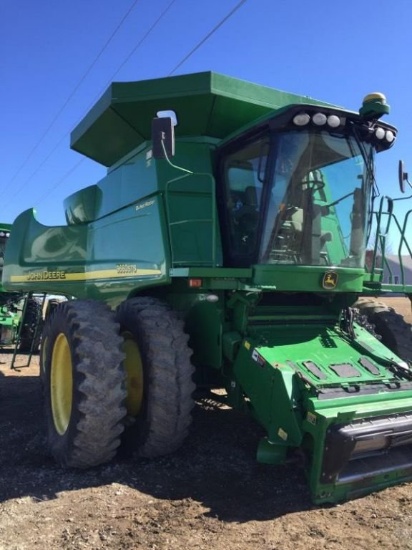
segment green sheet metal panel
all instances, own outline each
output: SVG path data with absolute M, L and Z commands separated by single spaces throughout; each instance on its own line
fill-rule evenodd
M 303 96 L 292 94 L 212 72 L 203 72 L 194 74 L 135 82 L 113 83 L 71 134 L 71 148 L 106 166 L 111 166 L 132 150 L 151 138 L 151 123 L 157 112 L 163 110 L 174 110 L 178 118 L 178 125 L 175 130 L 177 137 L 186 136 L 208 136 L 223 139 L 231 133 L 275 109 L 291 104 L 302 103 L 322 103 Z
M 140 287 L 147 287 L 169 282 L 168 267 L 169 263 L 163 206 L 158 197 L 154 197 L 137 210 L 135 203 L 112 214 L 112 224 L 108 224 L 106 218 L 86 224 L 47 227 L 38 222 L 32 209 L 27 210 L 18 216 L 13 225 L 3 273 L 3 282 L 6 288 L 13 290 L 64 294 L 82 299 L 96 299 L 104 301 L 115 307 L 127 296 Z

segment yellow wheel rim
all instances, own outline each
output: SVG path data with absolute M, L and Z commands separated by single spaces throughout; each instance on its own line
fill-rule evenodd
M 123 348 L 125 355 L 124 363 L 126 374 L 126 387 L 127 391 L 126 404 L 127 413 L 133 416 L 137 416 L 142 406 L 144 382 L 143 367 L 140 351 L 138 346 L 131 333 L 125 331 L 122 335 L 124 339 Z
M 62 332 L 57 337 L 54 344 L 51 362 L 50 385 L 52 413 L 55 429 L 61 436 L 65 433 L 69 424 L 72 410 L 73 392 L 73 376 L 71 352 L 67 338 Z

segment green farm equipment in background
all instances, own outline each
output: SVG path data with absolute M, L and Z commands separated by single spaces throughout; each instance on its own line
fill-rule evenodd
M 20 291 L 14 292 L 7 292 L 0 283 L 0 347 L 15 347 L 18 351 L 23 352 L 37 351 L 40 343 L 41 330 L 39 327 L 42 318 L 40 301 L 29 294 Z M 0 273 L 2 272 L 4 259 L 4 255 L 6 244 L 9 239 L 11 224 L 0 223 Z
M 152 457 L 175 451 L 188 435 L 195 386 L 223 395 L 228 404 L 250 413 L 267 433 L 258 445 L 258 460 L 276 465 L 300 456 L 314 502 L 337 502 L 412 479 L 412 377 L 410 347 L 403 357 L 380 333 L 360 303 L 362 296 L 398 291 L 411 296 L 412 285 L 383 285 L 377 252 L 366 270 L 365 251 L 376 210 L 375 154 L 392 147 L 397 130 L 380 119 L 390 111 L 382 94 L 369 94 L 358 112 L 211 72 L 112 85 L 72 133 L 71 148 L 109 168 L 104 179 L 69 196 L 64 203 L 67 225 L 48 228 L 37 221 L 33 210 L 25 211 L 15 220 L 6 253 L 2 284 L 10 291 L 64 294 L 76 298 L 56 306 L 44 324 L 41 349 L 41 373 L 44 384 L 48 447 L 61 465 L 84 468 L 112 460 L 121 444 L 133 444 L 137 456 Z M 376 236 L 384 240 L 384 217 L 393 218 L 393 209 L 381 206 Z

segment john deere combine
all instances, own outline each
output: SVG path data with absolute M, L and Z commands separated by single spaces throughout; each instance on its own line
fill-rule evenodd
M 390 110 L 381 94 L 369 94 L 357 112 L 213 73 L 204 73 L 130 83 L 113 83 L 72 134 L 72 148 L 109 168 L 105 178 L 65 199 L 66 226 L 46 227 L 38 222 L 32 209 L 21 214 L 14 222 L 6 253 L 3 283 L 10 290 L 65 294 L 77 298 L 57 306 L 47 320 L 43 332 L 41 356 L 50 451 L 60 464 L 72 467 L 90 467 L 111 459 L 125 439 L 135 445 L 137 455 L 151 457 L 174 451 L 184 442 L 190 424 L 194 385 L 226 388 L 227 403 L 250 412 L 268 434 L 258 446 L 258 460 L 279 465 L 294 455 L 302 456 L 314 502 L 336 502 L 412 479 L 412 371 L 407 361 L 381 342 L 375 329 L 352 305 L 365 293 L 386 291 L 376 261 L 368 271 L 363 264 L 377 190 L 374 173 L 374 155 L 394 145 L 396 129 L 380 120 Z M 402 284 L 402 292 L 412 294 L 412 288 Z
M 0 347 L 6 346 L 8 347 L 12 346 L 23 352 L 35 351 L 38 349 L 40 338 L 40 331 L 37 330 L 38 326 L 41 321 L 41 305 L 36 299 L 20 291 L 7 293 L 0 282 Z M 10 224 L 0 223 L 0 275 L 3 269 L 5 248 L 10 236 Z

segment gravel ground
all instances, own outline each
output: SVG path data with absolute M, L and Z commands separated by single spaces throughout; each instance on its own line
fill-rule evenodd
M 0 357 L 0 550 L 46 549 L 110 549 L 114 550 L 133 549 L 248 549 L 255 547 L 262 550 L 359 549 L 412 549 L 412 484 L 406 484 L 336 506 L 312 506 L 303 473 L 291 465 L 276 468 L 259 464 L 255 460 L 256 446 L 261 435 L 260 429 L 248 418 L 213 401 L 199 401 L 195 407 L 193 427 L 185 445 L 174 455 L 153 460 L 134 460 L 126 456 L 104 466 L 87 471 L 64 471 L 46 455 L 43 437 L 41 402 L 37 356 L 28 367 L 10 371 L 11 353 L 4 349 Z M 410 303 L 399 299 L 395 303 L 397 310 L 405 314 L 410 323 Z M 18 365 L 22 365 L 26 358 L 20 355 Z

